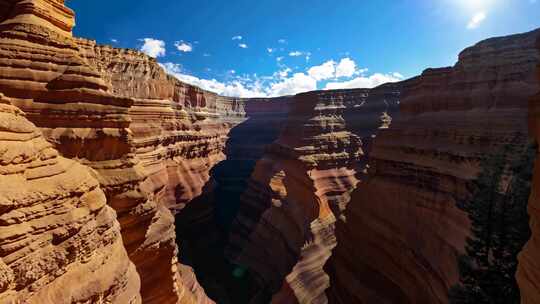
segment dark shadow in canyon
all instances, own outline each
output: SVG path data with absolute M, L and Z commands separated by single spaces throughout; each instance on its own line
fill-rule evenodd
M 343 92 L 347 92 L 344 96 L 344 103 L 346 106 L 343 116 L 348 130 L 362 139 L 362 148 L 364 156 L 359 158 L 356 163 L 357 178 L 362 181 L 366 174 L 365 170 L 369 160 L 368 156 L 371 150 L 372 145 L 379 128 L 386 124 L 391 124 L 392 119 L 396 118 L 399 112 L 399 103 L 402 87 L 402 83 L 387 83 L 371 89 L 340 90 Z
M 225 249 L 228 245 L 228 241 L 231 225 L 237 214 L 240 206 L 240 198 L 247 187 L 247 183 L 258 160 L 262 157 L 267 146 L 276 140 L 288 115 L 285 111 L 271 112 L 261 111 L 257 108 L 264 100 L 245 105 L 248 119 L 231 129 L 225 148 L 225 152 L 227 159 L 214 166 L 210 172 L 211 177 L 204 187 L 201 195 L 190 202 L 176 217 L 176 231 L 179 249 L 179 259 L 182 264 L 189 265 L 194 269 L 197 279 L 209 297 L 218 303 L 250 303 L 260 291 L 252 276 L 245 270 L 230 263 L 225 256 Z

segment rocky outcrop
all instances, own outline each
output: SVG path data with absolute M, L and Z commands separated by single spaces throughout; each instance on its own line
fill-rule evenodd
M 519 259 L 519 267 L 516 277 L 521 291 L 522 304 L 532 304 L 540 301 L 540 263 L 538 259 L 540 255 L 540 200 L 538 191 L 540 190 L 540 163 L 538 156 L 535 165 L 533 183 L 528 207 L 530 218 L 530 225 L 532 233 L 532 237 L 520 254 Z M 531 137 L 538 143 L 540 142 L 540 127 L 539 120 L 540 114 L 539 110 L 540 100 L 540 92 L 531 99 L 529 107 L 529 129 Z M 539 36 L 535 45 L 540 52 L 540 37 Z M 538 65 L 537 72 L 537 78 L 540 82 L 540 65 Z
M 149 268 L 140 270 L 143 274 L 143 295 L 152 295 L 151 301 L 160 302 L 171 296 L 155 297 L 163 291 L 162 284 L 151 275 L 145 285 L 145 273 L 155 273 L 155 266 L 162 264 L 164 269 L 170 266 L 167 261 L 175 260 L 177 251 L 175 240 L 174 214 L 181 211 L 187 203 L 202 195 L 203 188 L 210 181 L 210 169 L 226 157 L 223 152 L 229 129 L 244 119 L 243 102 L 235 99 L 227 99 L 180 82 L 165 73 L 154 60 L 136 51 L 116 49 L 105 46 L 97 46 L 92 41 L 78 40 L 83 49 L 82 54 L 88 61 L 93 63 L 105 78 L 110 79 L 115 94 L 133 99 L 134 103 L 129 112 L 132 141 L 131 148 L 147 176 L 140 186 L 153 197 L 161 213 L 159 225 L 156 230 L 152 230 L 152 226 L 138 238 L 142 241 L 154 240 L 163 251 L 164 256 L 146 255 L 137 258 L 135 252 L 133 258 Z M 140 229 L 142 225 L 133 223 L 134 229 Z M 131 247 L 136 251 L 141 252 L 139 247 Z M 170 234 L 165 238 L 164 229 Z M 149 243 L 150 248 L 156 245 Z M 151 236 L 150 231 L 157 234 Z M 204 294 L 200 289 L 197 293 Z
M 540 30 L 529 33 L 485 40 L 461 53 L 455 67 L 426 70 L 422 75 L 407 82 L 401 96 L 399 117 L 393 120 L 390 128 L 381 131 L 375 139 L 370 156 L 368 177 L 353 193 L 346 215 L 347 221 L 337 225 L 338 245 L 327 267 L 331 277 L 331 286 L 327 293 L 331 303 L 447 303 L 447 291 L 458 279 L 456 256 L 462 249 L 469 230 L 467 216 L 456 207 L 456 202 L 469 196 L 466 185 L 478 174 L 478 161 L 481 156 L 512 140 L 526 141 L 527 125 L 527 101 L 540 87 L 534 71 L 540 59 L 535 43 Z
M 30 27 L 40 27 L 66 37 L 72 37 L 72 29 L 75 25 L 74 18 L 74 12 L 68 8 L 64 6 L 64 0 L 39 0 L 29 1 L 1 0 L 0 6 L 3 10 L 0 14 L 0 20 L 3 26 L 16 25 L 16 26 L 24 24 Z
M 197 278 L 209 296 L 218 303 L 247 303 L 250 298 L 250 278 L 236 278 L 233 273 L 234 267 L 225 258 L 223 253 L 227 242 L 229 229 L 240 205 L 240 196 L 245 190 L 256 163 L 262 156 L 265 150 L 277 137 L 282 129 L 288 114 L 291 97 L 282 98 L 241 100 L 244 104 L 245 119 L 242 123 L 235 126 L 229 131 L 224 151 L 226 158 L 211 169 L 211 178 L 203 188 L 203 194 L 190 202 L 176 217 L 176 223 L 177 235 L 180 240 L 179 245 L 181 249 L 181 262 L 193 266 L 197 274 Z
M 253 296 L 260 301 L 275 294 L 274 301 L 299 301 L 303 303 L 316 302 L 324 295 L 324 290 L 328 285 L 328 278 L 321 269 L 335 244 L 334 224 L 348 198 L 348 193 L 356 186 L 355 163 L 362 156 L 361 140 L 348 130 L 342 115 L 345 109 L 345 93 L 312 92 L 295 96 L 283 131 L 256 164 L 246 190 L 242 196 L 239 213 L 234 222 L 228 254 L 231 259 L 241 267 L 247 268 L 257 281 L 260 288 L 259 294 Z
M 109 205 L 117 211 L 124 245 L 141 278 L 142 284 L 141 295 L 145 303 L 203 302 L 208 300 L 189 269 L 178 264 L 173 213 L 199 194 L 209 175 L 210 168 L 224 157 L 222 151 L 228 130 L 236 120 L 220 121 L 218 110 L 226 111 L 233 118 L 243 113 L 239 103 L 179 82 L 166 74 L 154 60 L 138 52 L 97 46 L 91 41 L 72 38 L 73 13 L 63 5 L 63 1 L 50 0 L 12 1 L 3 0 L 1 5 L 12 8 L 0 27 L 0 90 L 13 99 L 12 103 L 25 111 L 28 119 L 37 125 L 48 140 L 54 144 L 61 154 L 93 168 Z
M 247 120 L 231 129 L 225 150 L 227 158 L 212 169 L 212 182 L 206 184 L 206 197 L 199 197 L 177 216 L 177 231 L 182 240 L 183 262 L 193 265 L 205 290 L 219 303 L 242 303 L 250 301 L 269 301 L 272 293 L 274 302 L 300 301 L 305 302 L 324 300 L 323 290 L 328 287 L 328 280 L 321 268 L 335 244 L 333 233 L 334 214 L 342 218 L 348 200 L 347 193 L 356 185 L 358 173 L 364 170 L 367 158 L 366 154 L 349 151 L 360 148 L 357 135 L 362 137 L 362 149 L 368 145 L 379 128 L 386 128 L 391 120 L 390 115 L 397 115 L 401 84 L 388 84 L 372 90 L 362 89 L 317 92 L 291 97 L 269 99 L 245 100 L 244 109 Z M 249 242 L 244 234 L 252 233 L 262 211 L 268 209 L 269 199 L 261 199 L 261 192 L 270 186 L 265 178 L 272 179 L 275 173 L 267 168 L 274 161 L 291 175 L 296 174 L 306 181 L 290 182 L 285 187 L 303 187 L 306 194 L 317 187 L 316 200 L 323 199 L 323 203 L 331 202 L 332 214 L 328 223 L 313 224 L 313 232 L 308 228 L 308 239 L 299 241 L 305 248 L 300 259 L 304 261 L 280 273 L 275 274 L 274 290 L 268 289 L 260 293 L 266 282 L 260 279 L 259 269 L 238 262 L 237 255 Z M 304 151 L 295 156 L 280 156 L 278 148 L 285 137 L 298 142 L 286 144 L 300 150 L 307 145 L 328 154 L 324 160 L 318 160 L 314 170 L 299 159 Z M 282 262 L 273 260 L 271 251 L 266 257 L 257 252 L 253 259 L 262 261 L 271 267 Z M 325 134 L 330 137 L 334 133 L 339 137 L 344 133 L 345 137 L 338 140 L 337 148 L 328 143 Z M 351 154 L 346 160 L 332 160 L 336 150 Z M 226 236 L 230 229 L 230 223 L 239 210 L 239 214 L 232 226 L 231 244 L 227 244 Z M 228 257 L 239 264 L 236 268 L 223 259 L 222 252 L 225 246 Z M 301 203 L 319 208 L 313 198 L 306 195 Z M 258 239 L 250 250 L 272 247 Z M 285 243 L 291 232 L 280 228 Z M 301 171 L 323 175 L 306 178 Z M 285 206 L 282 217 L 294 213 Z M 284 273 L 291 274 L 288 278 L 294 289 L 284 279 Z M 293 255 L 288 263 L 296 263 L 299 258 Z M 243 275 L 246 265 L 251 275 Z M 254 189 L 257 182 L 263 183 L 260 188 Z M 269 216 L 277 212 L 269 210 Z M 281 227 L 280 222 L 271 224 Z M 271 177 L 260 177 L 266 173 Z M 311 234 L 317 237 L 311 241 Z M 252 284 L 254 278 L 259 283 Z M 254 200 L 253 193 L 258 195 Z
M 334 94 L 342 93 L 344 96 L 344 102 L 346 106 L 343 116 L 347 124 L 349 130 L 361 138 L 364 155 L 356 164 L 356 170 L 361 180 L 365 177 L 366 170 L 372 143 L 377 134 L 380 129 L 385 129 L 389 127 L 393 119 L 396 119 L 399 114 L 399 107 L 401 92 L 406 83 L 407 82 L 389 83 L 370 89 L 338 90 L 331 92 Z
M 124 248 L 115 212 L 106 204 L 106 200 L 93 171 L 75 162 L 61 157 L 43 137 L 38 129 L 24 117 L 23 112 L 11 104 L 9 100 L 0 93 L 0 287 L 0 303 L 83 303 L 98 302 L 141 303 L 139 291 L 140 283 L 138 275 Z

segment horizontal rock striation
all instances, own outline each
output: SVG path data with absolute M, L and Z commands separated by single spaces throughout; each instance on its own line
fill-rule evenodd
M 139 240 L 153 239 L 160 248 L 167 248 L 163 254 L 167 256 L 144 255 L 138 260 L 149 267 L 141 273 L 152 273 L 157 265 L 163 264 L 165 270 L 167 261 L 175 260 L 177 250 L 174 240 L 174 214 L 183 210 L 184 206 L 203 194 L 204 186 L 210 181 L 210 169 L 225 158 L 223 151 L 229 130 L 233 126 L 244 120 L 243 100 L 224 98 L 178 81 L 165 73 L 161 67 L 152 59 L 136 51 L 115 49 L 105 46 L 97 46 L 92 41 L 78 40 L 84 49 L 83 54 L 88 61 L 94 63 L 106 78 L 110 80 L 116 94 L 134 99 L 134 103 L 129 112 L 131 123 L 129 129 L 132 133 L 132 149 L 148 177 L 139 185 L 151 194 L 161 212 L 158 229 L 152 230 L 152 224 L 146 234 L 140 234 Z M 160 302 L 171 296 L 155 297 L 163 291 L 161 283 L 152 276 L 148 276 L 149 281 L 145 283 L 143 274 L 143 294 L 153 295 L 150 301 Z M 197 290 L 198 298 L 204 298 L 202 290 Z M 167 239 L 163 233 L 164 226 L 169 234 Z M 134 229 L 138 229 L 141 225 L 133 224 Z M 175 266 L 186 270 L 186 266 Z M 149 243 L 150 248 L 157 245 Z M 157 233 L 153 237 L 151 231 Z M 183 220 L 189 222 L 189 218 Z
M 380 129 L 385 129 L 389 127 L 393 119 L 396 119 L 399 114 L 399 107 L 401 92 L 406 82 L 399 82 L 397 83 L 389 83 L 370 89 L 336 90 L 334 94 L 340 93 L 344 94 L 344 102 L 346 106 L 343 116 L 350 131 L 361 138 L 362 142 L 362 148 L 364 152 L 364 156 L 360 158 L 356 165 L 356 170 L 359 174 L 361 181 L 366 173 L 372 142 Z
M 528 208 L 530 216 L 530 225 L 532 233 L 532 237 L 520 254 L 518 271 L 516 276 L 521 292 L 522 304 L 532 304 L 540 301 L 540 263 L 538 258 L 540 255 L 540 201 L 538 192 L 540 189 L 540 161 L 536 159 L 531 194 Z M 538 144 L 540 141 L 540 126 L 539 121 L 540 113 L 539 109 L 540 101 L 540 92 L 530 100 L 529 117 L 530 124 L 529 127 L 530 135 Z M 540 63 L 537 69 L 537 78 L 540 82 Z M 537 38 L 536 46 L 540 52 L 540 37 Z
M 224 228 L 228 228 L 238 210 L 240 197 L 245 190 L 249 179 L 254 169 L 256 162 L 263 157 L 265 151 L 277 138 L 285 125 L 290 109 L 292 98 L 284 97 L 285 98 L 255 99 L 246 100 L 244 106 L 246 120 L 230 129 L 224 151 L 227 158 L 212 169 L 212 174 L 217 186 L 215 193 L 216 200 L 214 203 L 219 221 Z
M 231 222 L 236 215 L 239 206 L 241 194 L 245 191 L 246 186 L 257 161 L 262 157 L 266 147 L 274 141 L 282 130 L 287 118 L 292 98 L 284 98 L 240 100 L 244 103 L 245 121 L 235 126 L 229 132 L 224 151 L 226 159 L 220 162 L 210 170 L 211 178 L 203 188 L 203 194 L 190 202 L 176 217 L 177 236 L 181 239 L 181 262 L 193 266 L 196 272 L 199 281 L 208 295 L 218 303 L 246 303 L 250 300 L 249 296 L 250 282 L 248 278 L 237 278 L 233 276 L 233 266 L 225 259 L 223 252 L 226 245 Z
M 223 149 L 229 128 L 243 119 L 242 101 L 227 99 L 182 83 L 167 75 L 154 60 L 138 52 L 96 45 L 91 41 L 71 37 L 71 28 L 74 24 L 72 12 L 63 6 L 63 1 L 42 0 L 24 1 L 2 1 L 2 6 L 12 8 L 0 25 L 0 90 L 12 99 L 12 103 L 24 110 L 28 119 L 37 125 L 64 157 L 71 158 L 94 169 L 108 204 L 116 210 L 121 227 L 123 242 L 131 260 L 135 263 L 142 282 L 141 295 L 145 303 L 205 302 L 209 301 L 199 287 L 189 269 L 178 264 L 173 215 L 194 197 L 198 196 L 209 177 L 209 168 L 224 158 Z
M 345 223 L 338 223 L 337 230 L 338 245 L 327 267 L 331 275 L 331 287 L 327 292 L 330 303 L 448 303 L 447 291 L 458 279 L 456 256 L 462 249 L 469 230 L 467 216 L 456 207 L 456 202 L 469 196 L 467 185 L 478 173 L 478 162 L 481 156 L 511 141 L 526 142 L 527 101 L 540 87 L 534 71 L 540 59 L 540 55 L 535 45 L 540 29 L 529 33 L 485 40 L 463 51 L 454 67 L 427 70 L 420 76 L 407 81 L 401 96 L 399 117 L 392 121 L 391 127 L 380 132 L 372 146 L 367 179 L 353 192 Z
M 23 112 L 11 104 L 9 100 L 0 93 L 0 303 L 93 303 L 98 302 L 141 303 L 139 291 L 140 284 L 139 277 L 128 257 L 121 238 L 120 227 L 113 210 L 106 204 L 106 200 L 93 171 L 75 162 L 61 157 L 43 137 L 38 129 L 24 117 Z
M 328 278 L 321 269 L 335 244 L 334 224 L 348 198 L 348 194 L 357 184 L 355 167 L 357 161 L 362 155 L 362 144 L 359 137 L 350 132 L 343 117 L 346 93 L 311 92 L 294 96 L 291 105 L 291 109 L 283 130 L 275 142 L 271 144 L 256 165 L 241 200 L 239 212 L 233 224 L 227 256 L 241 267 L 246 267 L 255 278 L 260 288 L 259 294 L 253 296 L 260 301 L 268 300 L 274 294 L 274 302 L 298 301 L 302 303 L 316 303 L 324 300 L 324 290 L 328 285 Z

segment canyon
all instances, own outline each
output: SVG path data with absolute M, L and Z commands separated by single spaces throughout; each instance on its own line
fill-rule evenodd
M 485 40 L 463 51 L 454 67 L 425 70 L 419 77 L 370 89 L 316 91 L 275 98 L 239 98 L 220 96 L 180 81 L 165 72 L 156 60 L 136 50 L 115 48 L 71 35 L 76 15 L 60 0 L 0 0 L 0 303 L 448 303 L 447 290 L 459 280 L 456 259 L 469 233 L 467 216 L 455 205 L 470 196 L 467 186 L 478 175 L 480 157 L 507 143 L 526 144 L 529 135 L 538 137 L 538 93 L 540 89 L 540 30 Z M 521 254 L 517 276 L 524 304 L 540 302 L 540 256 L 537 165 L 529 209 L 533 236 Z

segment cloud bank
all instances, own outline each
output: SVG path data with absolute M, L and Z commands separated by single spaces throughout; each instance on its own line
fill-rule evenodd
M 190 75 L 178 64 L 170 62 L 160 64 L 167 72 L 182 81 L 225 96 L 238 97 L 271 97 L 297 94 L 303 92 L 316 90 L 321 88 L 326 90 L 335 89 L 358 88 L 371 88 L 389 82 L 395 82 L 405 79 L 402 75 L 396 72 L 392 73 L 375 73 L 371 75 L 366 75 L 368 69 L 359 69 L 354 59 L 348 58 L 343 58 L 338 62 L 330 60 L 318 65 L 307 68 L 305 72 L 295 72 L 290 68 L 282 65 L 281 69 L 269 76 L 249 75 L 238 75 L 229 70 L 227 81 L 219 81 L 215 79 L 203 79 Z

